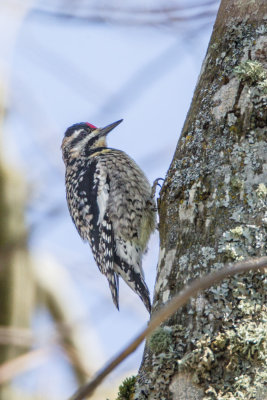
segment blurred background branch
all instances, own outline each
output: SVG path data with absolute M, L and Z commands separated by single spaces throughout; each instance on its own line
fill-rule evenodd
M 195 20 L 198 22 L 203 19 L 211 21 L 215 17 L 218 4 L 218 0 L 202 1 L 157 1 L 151 6 L 144 7 L 135 2 L 124 2 L 120 1 L 114 2 L 99 2 L 85 1 L 77 3 L 72 1 L 66 0 L 57 5 L 55 3 L 41 2 L 32 9 L 37 12 L 47 14 L 55 17 L 75 19 L 92 23 L 102 23 L 126 25 L 135 25 L 139 26 L 142 25 L 158 27 L 166 27 L 170 29 L 176 28 L 181 22 L 191 22 Z

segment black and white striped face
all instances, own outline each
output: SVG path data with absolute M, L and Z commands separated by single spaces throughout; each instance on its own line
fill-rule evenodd
M 99 134 L 99 129 L 93 125 L 88 123 L 78 123 L 71 126 L 66 130 L 62 144 L 63 159 L 65 163 L 69 160 L 79 157 L 79 156 L 86 148 L 90 147 L 90 143 L 92 144 L 98 138 Z
M 97 149 L 95 148 L 106 147 L 106 135 L 122 121 L 122 119 L 103 128 L 98 128 L 93 125 L 89 123 L 81 123 L 75 124 L 71 126 L 66 130 L 62 144 L 63 159 L 65 163 L 86 153 L 86 150 Z
M 97 127 L 89 123 L 83 122 L 81 123 L 77 123 L 69 127 L 66 131 L 64 136 L 67 137 L 73 137 L 73 135 L 77 138 L 78 135 L 82 133 L 86 134 L 90 134 L 93 131 L 97 129 Z

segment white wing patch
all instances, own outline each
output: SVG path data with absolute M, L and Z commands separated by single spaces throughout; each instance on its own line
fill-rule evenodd
M 100 175 L 99 180 L 99 185 L 97 198 L 97 202 L 99 210 L 99 213 L 98 224 L 102 224 L 105 226 L 106 221 L 104 219 L 105 213 L 106 215 L 108 201 L 109 197 L 109 185 L 106 181 L 107 176 L 106 175 L 102 177 Z

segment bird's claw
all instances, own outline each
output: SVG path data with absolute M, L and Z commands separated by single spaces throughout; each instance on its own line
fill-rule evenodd
M 163 187 L 159 183 L 160 180 L 164 181 L 164 179 L 162 178 L 158 178 L 154 180 L 152 187 L 152 193 L 151 191 L 152 195 L 152 198 L 156 197 L 155 196 L 157 186 Z

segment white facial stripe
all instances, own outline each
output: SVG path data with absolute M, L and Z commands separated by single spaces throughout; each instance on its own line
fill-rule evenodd
M 79 141 L 75 146 L 71 148 L 70 152 L 73 153 L 79 153 L 82 149 L 88 140 L 88 137 L 85 137 L 85 138 Z
M 83 149 L 87 142 L 93 138 L 98 135 L 99 131 L 97 128 L 96 130 L 91 132 L 91 133 L 86 134 L 86 136 L 82 139 L 73 147 L 70 150 L 72 154 L 77 154 Z M 84 129 L 80 129 L 76 131 L 75 131 L 71 137 L 72 140 L 77 138 L 79 135 L 83 130 Z
M 99 130 L 101 129 L 98 128 L 96 129 L 90 133 L 90 139 L 91 139 L 98 135 L 99 134 Z
M 71 138 L 72 140 L 78 137 L 79 135 L 83 130 L 84 129 L 78 129 L 80 130 L 76 130 L 72 133 Z

